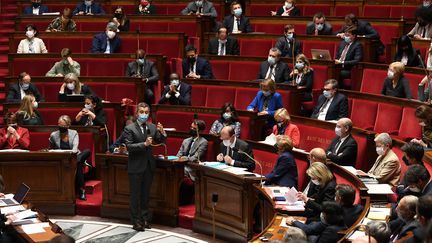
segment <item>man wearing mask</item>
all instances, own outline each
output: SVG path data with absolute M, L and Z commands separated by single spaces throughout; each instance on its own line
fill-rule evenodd
M 337 137 L 333 139 L 327 150 L 326 154 L 328 159 L 337 164 L 345 166 L 351 166 L 355 167 L 357 155 L 357 148 L 358 148 L 356 140 L 352 137 L 351 132 L 353 126 L 352 121 L 348 118 L 340 118 L 336 124 L 335 131 Z
M 63 77 L 66 75 L 70 73 L 74 73 L 76 76 L 80 76 L 80 64 L 72 59 L 71 57 L 72 51 L 68 48 L 63 48 L 61 52 L 62 61 L 56 62 L 52 68 L 46 73 L 46 76 L 51 77 Z
M 151 0 L 141 0 L 137 8 L 136 9 L 135 14 L 142 15 L 151 15 L 156 14 L 156 9 L 155 5 L 153 5 Z
M 23 14 L 26 15 L 41 15 L 45 13 L 49 12 L 48 7 L 44 5 L 41 4 L 41 0 L 31 0 L 31 5 L 24 8 Z
M 290 69 L 289 69 L 288 65 L 280 60 L 281 56 L 281 51 L 277 48 L 271 48 L 268 55 L 268 59 L 260 64 L 260 69 L 256 79 L 261 80 L 270 79 L 278 83 L 282 83 L 288 80 L 289 78 Z
M 40 93 L 35 85 L 31 83 L 31 78 L 29 74 L 25 72 L 22 73 L 18 75 L 18 83 L 10 85 L 8 93 L 6 100 L 7 103 L 20 103 L 24 96 L 30 94 L 34 96 L 36 102 L 45 102 L 44 98 Z
M 402 198 L 397 205 L 396 210 L 398 217 L 395 219 L 389 222 L 389 226 L 391 230 L 392 234 L 390 240 L 392 242 L 396 241 L 407 235 L 408 232 L 414 230 L 419 227 L 419 222 L 415 219 L 417 203 L 418 203 L 418 197 L 410 195 Z
M 342 80 L 351 78 L 351 71 L 353 67 L 359 63 L 362 59 L 362 53 L 363 51 L 361 43 L 357 39 L 357 31 L 356 27 L 349 27 L 345 32 L 343 37 L 344 39 L 339 45 L 336 55 L 335 64 L 341 66 L 340 77 L 339 75 L 339 80 L 344 81 Z
M 295 58 L 298 54 L 302 53 L 302 42 L 296 39 L 294 26 L 289 24 L 284 26 L 284 36 L 280 37 L 277 41 L 275 46 L 280 50 L 282 58 L 283 57 L 290 57 Z
M 105 32 L 99 33 L 94 36 L 91 49 L 91 53 L 103 53 L 107 54 L 112 53 L 117 53 L 119 52 L 121 43 L 121 39 L 116 34 L 118 29 L 116 24 L 110 21 L 107 25 L 106 30 Z
M 218 17 L 217 16 L 217 13 L 215 7 L 214 9 L 213 3 L 206 0 L 196 0 L 191 2 L 182 10 L 180 14 L 183 15 L 187 15 L 206 16 L 210 16 L 214 18 Z
M 428 7 L 418 7 L 416 10 L 415 17 L 416 15 L 417 22 L 413 28 L 407 35 L 417 40 L 430 40 L 432 36 L 432 26 L 431 21 L 432 23 L 432 8 Z
M 170 84 L 165 86 L 161 97 L 159 101 L 159 104 L 165 104 L 167 103 L 173 105 L 191 105 L 191 92 L 192 88 L 189 84 L 182 82 L 180 82 L 179 75 L 176 73 L 172 73 L 170 76 Z
M 248 171 L 252 172 L 255 168 L 255 162 L 245 154 L 247 154 L 253 158 L 253 154 L 250 145 L 246 142 L 237 138 L 235 135 L 234 130 L 231 126 L 226 126 L 221 130 L 220 137 L 222 141 L 220 145 L 220 152 L 217 156 L 217 161 L 222 162 L 234 167 L 240 167 L 247 168 Z
M 150 111 L 150 107 L 145 103 L 138 103 L 136 110 L 136 122 L 125 127 L 124 132 L 126 145 L 128 153 L 128 162 L 127 169 L 129 180 L 131 220 L 133 225 L 133 229 L 137 231 L 143 231 L 147 228 L 150 229 L 150 220 L 151 220 L 149 208 L 150 191 L 154 173 L 156 168 L 156 162 L 152 152 L 152 146 L 155 144 L 165 143 L 167 135 L 161 123 L 157 123 L 157 125 L 148 122 Z
M 331 24 L 327 23 L 324 14 L 321 12 L 317 13 L 313 16 L 313 21 L 307 24 L 306 29 L 307 36 L 308 35 L 312 35 L 316 36 L 323 35 L 332 35 L 333 33 Z
M 224 19 L 223 24 L 227 29 L 229 33 L 247 33 L 252 32 L 252 28 L 249 22 L 249 19 L 243 15 L 242 14 L 242 8 L 240 3 L 233 1 L 235 2 L 232 2 L 230 7 L 232 15 L 226 16 Z
M 199 79 L 214 79 L 211 66 L 209 62 L 205 59 L 198 56 L 197 49 L 192 45 L 187 45 L 185 48 L 186 56 L 187 57 L 183 59 L 182 64 L 183 76 L 184 78 Z
M 204 120 L 195 120 L 191 125 L 189 133 L 191 137 L 184 139 L 180 148 L 176 156 L 183 159 L 190 161 L 205 161 L 207 153 L 208 141 L 203 137 L 198 134 L 204 131 L 206 126 Z
M 424 166 L 420 165 L 410 165 L 407 170 L 404 177 L 405 182 L 408 187 L 405 190 L 405 195 L 412 195 L 421 196 L 429 194 L 432 194 L 432 186 L 431 179 L 430 175 L 428 171 Z
M 105 15 L 105 11 L 102 8 L 99 3 L 95 2 L 92 0 L 86 0 L 78 4 L 73 12 L 74 15 Z
M 214 38 L 209 41 L 208 52 L 208 54 L 213 55 L 217 55 L 221 56 L 228 55 L 238 55 L 240 54 L 239 47 L 237 39 L 232 37 L 228 35 L 228 30 L 224 27 L 220 27 L 217 33 L 217 38 Z
M 153 86 L 158 82 L 159 78 L 159 74 L 155 64 L 151 61 L 146 58 L 146 52 L 142 49 L 138 49 L 136 52 L 136 60 L 129 63 L 127 67 L 126 76 L 131 77 L 137 77 L 142 78 L 143 82 L 145 82 L 145 99 L 146 103 L 151 104 L 154 98 Z
M 0 149 L 22 149 L 26 150 L 29 149 L 30 141 L 30 137 L 28 129 L 21 127 L 17 125 L 16 117 L 15 113 L 10 112 L 5 115 L 4 119 L 6 123 L 6 126 L 0 129 Z
M 317 104 L 315 107 L 311 117 L 316 119 L 323 120 L 338 120 L 341 118 L 348 117 L 348 100 L 346 96 L 338 92 L 337 93 L 338 85 L 338 81 L 334 79 L 330 79 L 325 82 L 323 94 L 319 96 Z

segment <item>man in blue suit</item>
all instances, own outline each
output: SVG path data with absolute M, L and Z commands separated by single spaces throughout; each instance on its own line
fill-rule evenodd
M 198 57 L 197 50 L 193 45 L 188 45 L 185 47 L 186 57 L 182 62 L 183 77 L 185 78 L 200 79 L 214 79 L 211 66 L 209 62 L 205 59 L 200 57 Z
M 190 85 L 186 83 L 180 82 L 179 75 L 176 73 L 172 73 L 170 76 L 170 85 L 166 85 L 159 101 L 159 104 L 164 104 L 168 103 L 172 105 L 191 105 L 191 89 L 192 89 Z
M 41 15 L 44 13 L 45 13 L 49 12 L 48 7 L 44 5 L 41 4 L 41 0 L 31 0 L 31 6 L 28 6 L 24 8 L 23 14 L 26 15 Z
M 109 22 L 107 25 L 106 30 L 105 32 L 99 33 L 94 36 L 91 49 L 91 53 L 118 53 L 120 49 L 121 41 L 119 37 L 117 35 L 117 26 L 114 22 Z
M 73 15 L 105 15 L 105 11 L 102 8 L 99 3 L 95 2 L 92 0 L 86 0 L 82 2 L 77 4 L 77 5 L 73 12 Z

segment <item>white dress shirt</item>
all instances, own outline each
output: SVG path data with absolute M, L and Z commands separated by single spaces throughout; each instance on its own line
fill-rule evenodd
M 320 109 L 319 115 L 317 119 L 319 120 L 323 120 L 323 121 L 325 120 L 328 109 L 330 107 L 332 100 L 333 102 L 334 97 L 331 97 L 330 99 L 326 101 Z

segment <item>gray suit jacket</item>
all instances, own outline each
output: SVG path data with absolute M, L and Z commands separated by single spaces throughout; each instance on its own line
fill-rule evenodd
M 201 13 L 204 15 L 210 16 L 213 17 L 217 17 L 217 13 L 212 3 L 208 1 L 204 0 L 205 1 L 202 1 Z M 195 13 L 198 11 L 198 8 L 194 1 L 193 1 L 189 3 L 186 8 L 181 11 L 181 15 L 188 15 L 190 12 Z
M 79 152 L 78 145 L 79 147 L 79 136 L 77 131 L 75 130 L 68 129 L 69 142 L 69 146 L 71 147 L 74 152 Z M 58 129 L 50 134 L 49 141 L 49 148 L 52 149 L 60 149 L 60 140 L 61 140 L 60 136 L 60 132 Z
M 199 156 L 200 161 L 205 161 L 206 159 L 207 152 L 208 142 L 204 137 L 199 137 L 197 140 L 190 149 L 189 155 L 187 157 L 189 161 L 197 161 Z M 184 139 L 180 148 L 177 154 L 178 157 L 185 156 L 186 156 L 186 155 L 188 151 L 187 150 L 192 142 L 193 142 L 194 137 L 190 137 L 185 139 Z
M 157 69 L 154 63 L 146 59 L 145 59 L 144 63 L 141 67 L 136 61 L 129 62 L 127 67 L 126 76 L 132 77 L 138 74 L 138 70 L 140 67 L 140 75 L 144 78 L 148 78 L 147 86 L 148 85 L 152 85 L 156 83 L 159 79 L 159 74 Z
M 150 170 L 154 172 L 156 165 L 155 158 L 153 157 L 152 150 L 152 146 L 145 146 L 144 143 L 149 135 L 153 138 L 154 144 L 165 143 L 166 137 L 161 134 L 157 129 L 155 125 L 151 123 L 145 123 L 146 126 L 143 133 L 137 121 L 125 127 L 124 131 L 125 139 L 125 143 L 129 152 L 128 157 L 128 164 L 127 169 L 128 173 L 143 173 L 147 168 L 147 166 L 150 166 Z

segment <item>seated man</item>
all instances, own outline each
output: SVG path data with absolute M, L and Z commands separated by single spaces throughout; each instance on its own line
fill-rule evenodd
M 342 94 L 337 92 L 338 86 L 338 81 L 334 79 L 330 79 L 325 82 L 323 94 L 319 96 L 317 104 L 314 109 L 311 117 L 316 119 L 323 120 L 338 120 L 341 118 L 348 117 L 348 100 L 346 96 Z
M 106 13 L 105 12 L 98 2 L 94 2 L 93 0 L 86 0 L 78 4 L 73 12 L 74 15 L 103 15 Z
M 31 84 L 31 78 L 29 74 L 25 72 L 22 72 L 18 77 L 18 83 L 10 85 L 6 100 L 6 102 L 11 103 L 20 103 L 24 96 L 26 95 L 30 95 L 30 94 L 34 96 L 36 102 L 45 102 L 44 98 L 40 93 L 37 88 L 32 82 Z
M 241 4 L 239 2 L 233 1 L 230 6 L 231 11 L 231 15 L 225 17 L 223 22 L 223 26 L 227 29 L 229 33 L 247 33 L 252 32 L 252 28 L 249 22 L 249 19 L 243 15 Z
M 396 208 L 396 213 L 397 211 L 398 218 L 389 222 L 389 226 L 392 233 L 390 240 L 392 242 L 398 240 L 407 235 L 408 232 L 416 229 L 420 226 L 418 221 L 415 219 L 417 203 L 418 203 L 418 197 L 411 195 L 409 195 L 402 198 L 399 202 Z
M 325 164 L 327 159 L 326 153 L 324 149 L 320 148 L 316 147 L 318 148 L 313 148 L 309 153 L 308 159 L 310 164 L 314 163 L 315 162 L 320 162 Z
M 159 104 L 165 104 L 167 103 L 173 105 L 191 105 L 191 93 L 192 87 L 188 84 L 180 81 L 179 76 L 177 73 L 172 73 L 170 76 L 170 85 L 166 85 L 159 101 Z
M 352 137 L 351 133 L 352 127 L 352 121 L 348 118 L 340 118 L 336 124 L 335 131 L 337 136 L 331 143 L 327 149 L 327 158 L 333 162 L 340 165 L 351 166 L 355 167 L 357 155 L 357 144 L 356 140 Z
M 266 61 L 263 61 L 260 65 L 260 69 L 258 74 L 257 77 L 258 80 L 270 79 L 276 82 L 277 83 L 282 83 L 288 80 L 289 76 L 290 70 L 287 64 L 281 61 L 280 56 L 281 58 L 281 52 L 278 48 L 273 47 L 269 51 L 268 57 Z
M 336 55 L 335 64 L 337 65 L 341 65 L 340 78 L 341 82 L 345 79 L 351 79 L 351 74 L 352 68 L 359 63 L 362 59 L 363 52 L 361 43 L 357 39 L 357 31 L 356 27 L 350 27 L 345 30 L 344 35 L 344 39 L 339 45 Z
M 61 52 L 62 61 L 56 62 L 52 68 L 46 73 L 46 76 L 51 77 L 63 77 L 70 73 L 72 73 L 76 75 L 76 76 L 80 76 L 80 64 L 72 59 L 71 55 L 72 53 L 70 49 L 68 48 L 63 48 Z
M 145 51 L 142 49 L 138 49 L 136 52 L 136 60 L 128 63 L 126 74 L 126 76 L 131 77 L 137 77 L 142 78 L 145 83 L 145 92 L 144 96 L 146 104 L 151 104 L 154 98 L 153 87 L 159 80 L 159 74 L 155 64 L 151 61 L 146 58 Z
M 41 4 L 41 0 L 31 0 L 31 6 L 28 6 L 24 8 L 23 13 L 25 15 L 41 15 L 45 13 L 49 12 L 48 7 L 44 5 Z
M 358 204 L 354 205 L 356 194 L 356 193 L 353 187 L 349 185 L 345 184 L 339 184 L 336 186 L 335 201 L 340 204 L 343 210 L 344 220 L 345 224 L 347 227 L 351 227 L 357 220 L 361 214 L 363 210 L 363 206 Z
M 419 197 L 424 195 L 431 194 L 432 194 L 432 186 L 430 173 L 428 171 L 424 166 L 420 165 L 410 165 L 406 171 L 404 179 L 407 184 L 406 186 L 407 186 L 405 190 L 405 195 L 413 194 L 419 196 Z
M 242 140 L 238 139 L 235 135 L 234 129 L 230 126 L 226 126 L 221 130 L 220 137 L 222 141 L 220 145 L 220 152 L 217 156 L 217 161 L 222 162 L 235 167 L 240 167 L 247 168 L 248 171 L 252 172 L 255 168 L 255 163 L 253 159 L 253 155 L 252 150 L 249 144 Z M 248 154 L 251 158 L 247 157 Z
M 204 131 L 206 126 L 204 120 L 195 120 L 191 125 L 189 133 L 192 136 L 183 140 L 182 144 L 176 156 L 183 159 L 190 161 L 205 161 L 207 153 L 208 141 L 203 137 L 198 134 Z
M 408 243 L 412 243 L 425 242 L 426 239 L 428 239 L 426 230 L 428 225 L 431 221 L 432 217 L 432 195 L 428 194 L 423 196 L 419 198 L 416 211 L 417 212 L 416 217 L 418 222 L 420 223 L 420 227 L 416 228 L 413 232 L 413 237 L 404 242 Z
M 6 124 L 7 125 L 0 129 L 0 149 L 19 149 L 28 150 L 30 145 L 30 137 L 28 129 L 18 126 L 15 113 L 10 112 L 5 115 L 4 119 Z
M 182 62 L 183 77 L 185 78 L 200 79 L 214 79 L 211 66 L 209 62 L 205 59 L 200 57 L 198 57 L 197 49 L 192 45 L 188 45 L 185 47 L 186 57 Z
M 294 25 L 289 24 L 284 26 L 284 36 L 280 37 L 277 41 L 275 45 L 276 48 L 280 50 L 282 58 L 283 57 L 290 57 L 295 58 L 297 55 L 302 53 L 302 42 L 296 38 Z
M 422 165 L 423 165 L 423 159 L 425 151 L 424 152 L 424 147 L 418 144 L 413 142 L 411 142 L 404 144 L 401 148 L 401 149 L 404 153 L 402 159 L 406 166 L 417 164 Z
M 331 24 L 327 22 L 326 21 L 324 14 L 321 12 L 317 13 L 313 16 L 313 22 L 308 23 L 306 26 L 306 34 L 308 35 L 312 35 L 316 36 L 321 35 L 332 35 L 333 33 Z
M 224 27 L 220 27 L 217 33 L 217 38 L 214 38 L 209 41 L 208 52 L 208 54 L 215 55 L 223 56 L 226 55 L 238 55 L 240 54 L 239 47 L 237 39 L 232 37 L 228 35 L 227 29 Z
M 196 0 L 191 2 L 181 11 L 181 15 L 189 15 L 206 16 L 210 16 L 215 18 L 217 17 L 217 13 L 215 8 L 214 7 L 212 2 L 205 0 Z
M 91 53 L 107 53 L 105 54 L 114 53 L 118 53 L 120 49 L 121 43 L 121 38 L 116 35 L 118 28 L 116 24 L 110 21 L 107 25 L 106 30 L 105 32 L 99 33 L 95 35 L 92 42 Z

